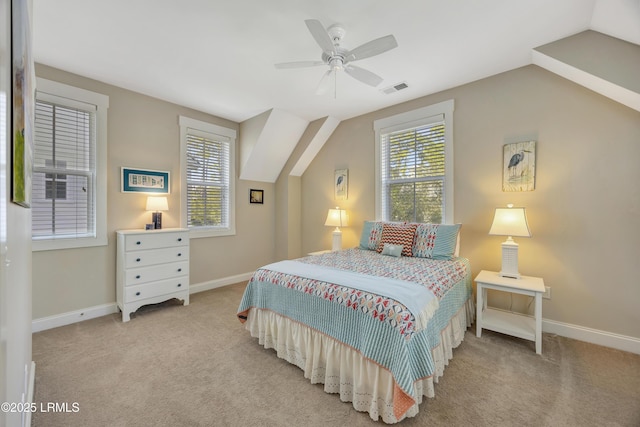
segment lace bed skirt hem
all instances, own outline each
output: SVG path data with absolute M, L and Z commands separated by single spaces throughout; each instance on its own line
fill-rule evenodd
M 357 411 L 368 412 L 371 418 L 377 421 L 380 417 L 387 424 L 397 423 L 403 419 L 417 415 L 423 397 L 435 397 L 434 385 L 443 374 L 446 366 L 453 356 L 453 350 L 463 341 L 465 331 L 471 324 L 475 312 L 473 298 L 469 299 L 441 332 L 441 344 L 431 350 L 435 364 L 435 371 L 432 376 L 418 380 L 415 384 L 414 404 L 398 418 L 394 414 L 394 381 L 390 372 L 373 361 L 365 358 L 356 350 L 314 329 L 268 310 L 251 308 L 244 326 L 266 349 L 272 348 L 276 350 L 277 356 L 299 367 L 313 384 L 323 383 L 325 392 L 338 394 L 343 402 L 350 402 Z

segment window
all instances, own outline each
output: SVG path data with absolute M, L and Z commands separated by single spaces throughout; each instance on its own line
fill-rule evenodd
M 376 135 L 376 217 L 380 220 L 438 223 L 453 223 L 453 100 L 375 121 L 374 128 Z
M 234 130 L 180 116 L 181 142 L 181 180 L 186 186 L 181 193 L 181 218 L 182 226 L 191 229 L 191 237 L 202 237 L 235 235 L 235 147 L 236 131 Z
M 107 96 L 43 79 L 37 79 L 37 86 L 34 125 L 34 152 L 32 186 L 32 234 L 34 250 L 44 250 L 106 245 L 106 125 L 108 102 Z

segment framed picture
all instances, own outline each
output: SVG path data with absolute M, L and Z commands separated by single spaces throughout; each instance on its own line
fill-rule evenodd
M 13 101 L 12 142 L 12 151 L 11 200 L 15 203 L 27 208 L 31 206 L 33 147 L 33 136 L 35 88 L 35 81 L 33 61 L 30 46 L 31 33 L 30 26 L 30 20 L 27 2 L 13 0 L 12 5 L 12 26 L 11 30 L 12 46 L 12 97 Z
M 334 177 L 334 196 L 336 200 L 346 200 L 348 193 L 348 169 L 342 169 L 338 170 L 335 170 Z
M 145 170 L 126 167 L 121 167 L 121 191 L 124 192 L 149 193 L 158 194 L 170 194 L 170 172 L 165 171 Z
M 250 189 L 249 196 L 249 200 L 251 204 L 263 204 L 263 190 L 257 189 Z
M 503 191 L 508 192 L 513 192 L 532 191 L 535 189 L 536 141 L 528 141 L 508 144 L 503 146 Z

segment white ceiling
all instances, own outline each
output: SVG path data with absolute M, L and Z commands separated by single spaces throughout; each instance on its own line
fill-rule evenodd
M 640 45 L 640 0 L 400 0 L 182 0 L 33 0 L 33 54 L 37 62 L 239 122 L 274 108 L 289 112 L 307 121 L 329 116 L 342 120 L 529 64 L 533 48 L 591 28 Z M 353 48 L 372 39 L 391 34 L 396 37 L 399 47 L 376 57 L 365 59 L 356 64 L 383 77 L 385 81 L 377 88 L 369 87 L 342 73 L 337 77 L 337 94 L 315 95 L 315 90 L 326 68 L 275 70 L 273 63 L 303 60 L 319 60 L 321 51 L 305 26 L 305 19 L 318 19 L 326 26 L 339 22 L 348 30 L 342 45 Z M 404 81 L 410 88 L 388 95 L 379 90 Z

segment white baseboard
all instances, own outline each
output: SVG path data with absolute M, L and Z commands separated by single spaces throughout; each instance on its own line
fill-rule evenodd
M 631 337 L 594 329 L 547 319 L 543 319 L 542 324 L 542 328 L 543 332 L 556 334 L 561 336 L 591 343 L 637 354 L 640 354 L 640 338 Z
M 32 320 L 32 332 L 39 332 L 45 330 L 67 325 L 111 314 L 118 312 L 117 303 L 113 303 L 100 305 L 83 309 L 37 319 Z
M 547 319 L 543 319 L 542 324 L 543 332 L 556 334 L 561 336 L 621 350 L 633 353 L 640 354 L 640 338 L 631 337 Z M 116 302 L 101 305 L 33 320 L 32 325 L 32 332 L 37 332 L 119 312 Z M 254 272 L 250 272 L 201 283 L 190 285 L 190 294 L 206 291 L 249 280 Z
M 32 320 L 32 332 L 34 333 L 91 319 L 119 312 L 117 304 L 115 303 L 105 304 L 46 317 Z M 190 286 L 190 294 L 201 292 L 249 280 L 254 272 L 250 272 L 201 283 Z
M 210 281 L 190 285 L 190 294 L 206 291 L 217 288 L 233 284 L 244 281 L 248 281 L 252 276 L 254 272 L 249 272 L 251 273 L 246 273 L 227 277 Z

